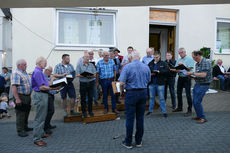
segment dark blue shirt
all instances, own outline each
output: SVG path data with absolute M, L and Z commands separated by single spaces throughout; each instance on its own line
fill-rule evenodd
M 2 76 L 0 76 L 0 88 L 4 88 L 6 83 L 5 78 Z

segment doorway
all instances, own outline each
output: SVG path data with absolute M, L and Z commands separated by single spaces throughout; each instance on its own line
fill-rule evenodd
M 150 24 L 149 27 L 149 47 L 154 47 L 155 51 L 160 51 L 161 53 L 161 59 L 164 60 L 166 59 L 166 53 L 167 51 L 171 51 L 174 59 L 175 59 L 175 31 L 176 27 L 175 26 L 157 25 Z

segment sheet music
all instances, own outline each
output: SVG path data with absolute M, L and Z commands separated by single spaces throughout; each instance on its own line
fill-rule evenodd
M 116 86 L 117 92 L 120 92 L 120 82 L 116 82 Z
M 54 80 L 52 85 L 57 84 L 63 82 L 65 82 L 67 85 L 67 81 L 66 77 L 56 80 Z
M 74 77 L 70 74 L 65 76 L 67 77 L 65 78 L 72 78 Z
M 180 70 L 180 72 L 181 72 L 185 75 L 186 75 L 188 71 L 184 69 L 185 70 Z

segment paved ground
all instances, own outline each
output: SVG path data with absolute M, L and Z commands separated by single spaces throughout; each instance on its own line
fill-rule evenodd
M 38 147 L 32 144 L 32 132 L 29 133 L 29 137 L 23 138 L 17 136 L 15 128 L 15 114 L 11 111 L 13 117 L 10 119 L 5 118 L 0 121 L 0 153 L 10 153 L 14 152 L 21 153 L 31 153 L 29 152 L 38 153 L 45 152 L 76 153 L 118 153 L 166 153 L 170 152 L 175 153 L 217 153 L 221 152 L 225 153 L 230 152 L 230 91 L 227 92 L 220 92 L 216 94 L 208 94 L 204 99 L 204 108 L 208 119 L 207 123 L 201 125 L 197 124 L 190 118 L 185 118 L 182 113 L 171 113 L 170 104 L 168 99 L 167 109 L 170 116 L 167 119 L 163 118 L 158 110 L 152 115 L 145 118 L 145 131 L 143 139 L 143 148 L 135 148 L 128 150 L 121 146 L 121 142 L 124 138 L 125 130 L 125 116 L 123 113 L 120 120 L 87 124 L 85 125 L 81 123 L 63 123 L 62 118 L 62 110 L 60 109 L 60 105 L 56 105 L 57 109 L 54 119 L 53 124 L 58 125 L 52 136 L 45 141 L 49 144 L 45 147 Z M 32 126 L 33 112 L 31 112 L 30 119 L 30 126 Z M 119 136 L 119 138 L 113 139 L 114 136 Z M 184 111 L 187 105 L 185 102 Z

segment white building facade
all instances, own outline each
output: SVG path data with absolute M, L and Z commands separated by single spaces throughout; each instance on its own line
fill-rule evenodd
M 140 52 L 142 57 L 146 54 L 145 52 L 146 48 L 151 47 L 161 51 L 163 57 L 168 50 L 173 51 L 176 60 L 178 58 L 177 49 L 183 47 L 187 50 L 188 56 L 194 50 L 204 47 L 208 47 L 213 51 L 212 55 L 212 59 L 223 59 L 226 69 L 230 66 L 230 4 L 222 5 L 201 5 L 167 6 L 135 7 L 111 7 L 94 9 L 84 8 L 24 8 L 12 9 L 13 21 L 12 33 L 13 69 L 17 66 L 15 64 L 18 59 L 24 58 L 28 64 L 28 72 L 32 72 L 35 66 L 35 59 L 40 56 L 48 57 L 48 65 L 54 66 L 60 62 L 62 54 L 66 53 L 71 55 L 71 62 L 75 67 L 79 58 L 83 56 L 83 51 L 92 49 L 97 50 L 101 48 L 107 51 L 109 47 L 116 47 L 120 49 L 122 55 L 127 55 L 126 48 L 131 45 Z M 98 57 L 96 51 L 94 56 Z

